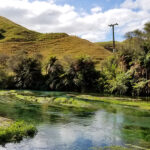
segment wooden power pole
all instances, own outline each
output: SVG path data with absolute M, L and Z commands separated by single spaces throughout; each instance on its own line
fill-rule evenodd
M 118 23 L 114 24 L 111 24 L 108 26 L 112 27 L 113 40 L 113 51 L 114 53 L 116 49 L 115 42 L 115 32 L 114 28 L 117 24 L 118 26 Z

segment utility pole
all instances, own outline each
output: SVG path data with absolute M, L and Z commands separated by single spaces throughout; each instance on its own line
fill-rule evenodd
M 113 51 L 114 53 L 116 49 L 114 48 L 116 48 L 115 43 L 115 33 L 114 28 L 117 24 L 118 26 L 118 23 L 114 24 L 111 24 L 108 26 L 112 27 L 113 40 Z

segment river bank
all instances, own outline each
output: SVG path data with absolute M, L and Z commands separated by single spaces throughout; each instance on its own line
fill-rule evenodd
M 23 121 L 14 121 L 10 119 L 2 117 L 0 117 L 0 144 L 4 145 L 9 142 L 17 142 L 21 141 L 24 137 L 32 137 L 36 134 L 37 130 L 35 126 L 31 124 L 26 123 Z
M 0 116 L 0 127 L 4 127 L 5 125 L 5 127 L 10 125 L 13 121 L 11 119 L 5 118 Z
M 82 108 L 97 109 L 99 108 L 98 105 L 99 102 L 103 102 L 113 104 L 127 106 L 135 107 L 141 109 L 150 111 L 150 101 L 146 101 L 141 98 L 123 97 L 115 97 L 109 96 L 111 97 L 105 96 L 96 96 L 92 94 L 82 94 L 76 93 L 58 92 L 52 92 L 44 91 L 46 92 L 40 91 L 22 91 L 14 90 L 10 90 L 8 91 L 0 91 L 0 95 L 10 95 L 17 98 L 17 99 L 22 100 L 33 102 L 44 103 L 48 103 L 51 105 L 63 106 L 72 107 Z M 95 103 L 92 103 L 93 102 Z

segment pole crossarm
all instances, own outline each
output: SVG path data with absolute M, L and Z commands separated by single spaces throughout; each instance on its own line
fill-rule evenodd
M 118 23 L 114 23 L 116 24 L 111 24 L 108 26 L 112 27 L 118 25 Z

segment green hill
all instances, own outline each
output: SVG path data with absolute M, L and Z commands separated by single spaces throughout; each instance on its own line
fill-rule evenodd
M 64 33 L 56 33 L 44 34 L 29 30 L 9 20 L 3 17 L 0 17 L 0 42 L 19 42 L 36 41 L 40 41 L 48 39 L 58 39 L 63 37 L 67 37 L 68 35 Z
M 39 53 L 43 55 L 43 60 L 46 61 L 51 55 L 55 55 L 56 56 L 62 61 L 64 61 L 64 58 L 69 57 L 73 57 L 72 58 L 83 55 L 87 55 L 94 59 L 98 64 L 98 67 L 100 62 L 100 61 L 104 59 L 108 56 L 112 54 L 102 46 L 96 44 L 80 38 L 75 36 L 69 36 L 68 34 L 64 33 L 48 33 L 46 34 L 33 31 L 27 29 L 3 17 L 0 17 L 0 53 L 11 55 L 21 50 L 25 50 L 27 51 L 29 55 L 33 55 L 37 53 Z
M 111 41 L 107 41 L 105 42 L 96 42 L 95 44 L 99 46 L 103 47 L 111 52 L 113 51 L 113 42 Z M 116 41 L 115 43 L 116 45 L 117 50 L 122 44 L 122 42 L 120 42 Z

